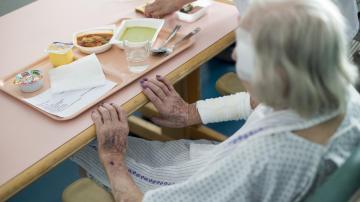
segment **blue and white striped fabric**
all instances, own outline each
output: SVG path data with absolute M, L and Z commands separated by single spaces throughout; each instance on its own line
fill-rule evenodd
M 128 145 L 126 163 L 128 166 L 129 172 L 133 177 L 134 180 L 143 192 L 160 187 L 166 186 L 185 181 L 188 178 L 205 163 L 205 159 L 199 160 L 199 147 L 203 147 L 207 149 L 210 149 L 218 143 L 206 140 L 199 140 L 195 141 L 191 140 L 179 140 L 166 142 L 154 141 L 149 141 L 130 136 L 128 140 Z M 110 187 L 109 183 L 100 161 L 99 160 L 97 150 L 97 143 L 95 140 L 70 158 L 87 171 L 88 173 L 93 179 L 106 187 Z M 178 165 L 182 165 L 180 170 Z

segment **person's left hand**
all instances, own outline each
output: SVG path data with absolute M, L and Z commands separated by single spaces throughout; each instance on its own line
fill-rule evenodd
M 127 146 L 127 141 L 129 130 L 126 112 L 117 105 L 112 103 L 110 104 L 106 103 L 100 106 L 99 106 L 97 110 L 93 111 L 91 117 L 95 124 L 97 136 L 99 157 L 103 161 L 109 158 L 118 157 L 123 159 L 125 157 Z
M 189 104 L 183 100 L 179 94 L 176 91 L 173 85 L 169 84 L 171 83 L 163 77 L 157 74 L 156 79 L 144 79 L 140 81 L 144 93 L 150 101 L 154 104 L 155 108 L 159 111 L 160 115 L 159 117 L 152 117 L 151 120 L 156 124 L 163 127 L 180 128 L 202 123 L 201 122 L 201 119 L 196 107 L 196 103 Z

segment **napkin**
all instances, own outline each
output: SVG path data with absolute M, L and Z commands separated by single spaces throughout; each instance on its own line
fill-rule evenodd
M 52 93 L 58 93 L 68 91 L 78 90 L 101 86 L 106 84 L 106 79 L 101 67 L 101 65 L 95 54 L 90 55 L 82 58 L 70 64 L 61 66 L 50 70 L 49 73 L 51 88 Z

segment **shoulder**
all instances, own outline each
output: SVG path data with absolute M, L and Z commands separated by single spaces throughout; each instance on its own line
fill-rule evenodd
M 238 161 L 246 160 L 250 163 L 254 163 L 254 166 L 261 166 L 276 172 L 280 172 L 287 171 L 291 172 L 295 171 L 303 173 L 310 172 L 312 176 L 314 174 L 321 159 L 324 149 L 321 145 L 314 144 L 291 133 L 279 133 L 270 135 L 254 138 L 237 145 L 233 155 L 238 157 L 233 160 Z

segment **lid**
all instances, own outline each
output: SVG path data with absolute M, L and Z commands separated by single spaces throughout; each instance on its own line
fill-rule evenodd
M 43 77 L 42 72 L 39 70 L 30 70 L 28 71 L 27 71 L 20 73 L 15 76 L 14 84 L 17 85 L 27 85 L 42 79 Z
M 68 44 L 64 43 L 55 42 L 51 44 L 48 47 L 45 51 L 48 53 L 62 54 L 66 54 L 69 50 L 73 48 L 73 45 L 72 44 Z

